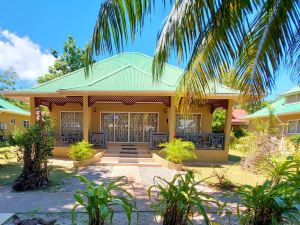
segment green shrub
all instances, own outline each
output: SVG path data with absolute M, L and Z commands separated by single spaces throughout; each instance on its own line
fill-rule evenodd
M 234 128 L 233 127 L 232 132 L 235 138 L 239 138 L 247 136 L 249 133 L 249 132 L 247 128 L 248 127 L 236 127 L 238 128 Z
M 128 185 L 127 178 L 123 176 L 111 181 L 105 179 L 102 184 L 98 185 L 92 181 L 88 181 L 86 177 L 80 176 L 77 178 L 81 181 L 84 182 L 86 186 L 86 190 L 75 190 L 74 195 L 76 202 L 72 210 L 72 224 L 75 224 L 75 209 L 79 206 L 81 206 L 87 211 L 89 220 L 88 225 L 103 225 L 106 219 L 110 219 L 111 224 L 117 205 L 118 206 L 122 207 L 126 215 L 128 220 L 128 224 L 131 224 L 131 219 L 133 208 L 138 212 L 135 201 L 134 201 L 133 197 L 124 187 Z M 117 191 L 121 195 L 119 196 L 115 192 Z
M 180 139 L 175 139 L 168 143 L 164 143 L 159 146 L 163 147 L 163 149 L 159 152 L 165 153 L 166 155 L 166 159 L 174 163 L 176 163 L 181 164 L 184 160 L 197 159 L 197 157 L 195 153 L 192 152 L 195 150 L 195 145 L 191 142 L 187 141 L 183 141 Z
M 245 185 L 240 188 L 237 193 L 240 195 L 240 202 L 238 206 L 238 215 L 241 225 L 265 225 L 298 224 L 300 213 L 300 192 L 299 187 L 300 181 L 299 162 L 289 158 L 283 161 L 279 161 L 274 159 L 268 159 L 268 166 L 266 169 L 270 178 L 263 184 L 255 186 Z
M 92 147 L 93 145 L 86 141 L 82 141 L 72 145 L 71 144 L 70 151 L 69 155 L 71 159 L 79 161 L 88 159 L 93 157 L 93 156 L 96 152 Z
M 218 203 L 213 197 L 207 194 L 202 191 L 198 190 L 198 186 L 200 185 L 201 181 L 195 182 L 193 172 L 188 171 L 186 175 L 176 174 L 170 182 L 160 177 L 155 177 L 153 186 L 149 187 L 148 192 L 149 197 L 151 200 L 151 195 L 152 189 L 155 189 L 155 194 L 158 190 L 157 197 L 155 197 L 156 203 L 153 203 L 150 207 L 154 209 L 154 212 L 162 217 L 164 225 L 180 225 L 193 224 L 192 221 L 193 217 L 196 213 L 202 215 L 203 215 L 206 224 L 211 224 L 206 212 L 206 208 L 209 207 L 209 203 Z
M 9 147 L 10 146 L 8 142 L 7 141 L 1 142 L 0 140 L 0 148 L 7 147 Z

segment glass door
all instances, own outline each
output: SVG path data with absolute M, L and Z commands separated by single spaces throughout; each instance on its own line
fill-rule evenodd
M 101 127 L 102 131 L 108 133 L 108 142 L 150 142 L 150 132 L 158 132 L 158 113 L 121 113 L 113 112 L 111 113 L 101 113 Z
M 130 113 L 130 142 L 143 142 L 143 113 Z
M 129 120 L 128 122 L 129 117 L 128 113 L 115 113 L 114 115 L 115 127 L 114 125 L 115 131 L 115 142 L 128 142 L 129 126 Z
M 105 132 L 108 136 L 108 142 L 114 142 L 114 113 L 102 113 L 101 116 L 101 124 L 102 132 Z

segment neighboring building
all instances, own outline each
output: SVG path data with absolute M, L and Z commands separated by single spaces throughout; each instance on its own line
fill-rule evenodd
M 232 114 L 232 128 L 234 129 L 242 127 L 247 127 L 249 125 L 249 121 L 248 119 L 244 119 L 243 117 L 248 116 L 248 112 L 246 110 L 242 109 L 233 109 Z
M 1 98 L 0 99 L 0 138 L 2 141 L 3 137 L 5 137 L 15 128 L 22 128 L 27 127 L 29 126 L 30 114 L 29 112 L 22 109 L 5 100 Z
M 66 146 L 77 141 L 84 139 L 101 148 L 107 148 L 107 152 L 117 145 L 129 147 L 141 143 L 149 149 L 157 149 L 159 144 L 177 137 L 193 141 L 198 149 L 199 160 L 206 161 L 226 161 L 228 157 L 228 150 L 231 126 L 232 104 L 241 99 L 238 92 L 219 84 L 215 84 L 215 94 L 207 94 L 207 102 L 200 107 L 194 107 L 188 115 L 180 114 L 176 109 L 174 103 L 175 92 L 183 70 L 167 64 L 161 80 L 153 82 L 152 77 L 152 62 L 153 58 L 139 53 L 122 53 L 94 64 L 91 75 L 86 79 L 83 69 L 71 73 L 31 89 L 7 93 L 8 96 L 30 97 L 31 121 L 35 121 L 35 109 L 40 105 L 47 106 L 56 124 L 57 145 Z M 212 113 L 217 107 L 222 107 L 227 110 L 225 134 L 212 134 Z M 69 147 L 56 147 L 54 155 L 66 155 Z
M 250 120 L 252 130 L 254 125 L 253 125 L 255 120 L 259 119 L 263 120 L 267 120 L 271 112 L 275 115 L 277 121 L 277 125 L 281 133 L 287 135 L 296 134 L 300 134 L 300 87 L 296 86 L 290 90 L 280 95 L 278 99 L 268 107 L 262 108 L 264 109 L 259 110 L 254 113 L 242 118 L 246 118 Z

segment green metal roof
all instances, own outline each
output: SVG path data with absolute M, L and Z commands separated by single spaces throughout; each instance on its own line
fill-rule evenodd
M 0 112 L 6 112 L 19 114 L 24 115 L 28 115 L 29 117 L 30 113 L 29 112 L 20 108 L 5 100 L 1 98 L 0 99 Z
M 280 115 L 296 113 L 300 113 L 300 102 L 298 103 L 285 104 L 285 97 L 281 98 L 276 101 L 269 106 L 257 111 L 254 113 L 244 117 L 242 118 L 248 119 L 264 117 L 266 117 L 270 115 L 270 108 L 274 110 L 273 111 L 274 115 Z
M 153 58 L 140 53 L 122 53 L 102 61 L 98 62 L 93 65 L 91 75 L 87 78 L 85 78 L 84 69 L 78 70 L 33 88 L 25 90 L 21 90 L 21 92 L 38 93 L 54 93 L 61 90 L 66 91 L 148 91 L 152 92 L 161 91 L 168 91 L 175 92 L 177 86 L 181 76 L 185 72 L 181 69 L 168 64 L 165 67 L 162 78 L 158 81 L 153 82 L 152 75 L 152 64 Z M 238 94 L 239 92 L 219 84 L 211 85 L 217 94 Z

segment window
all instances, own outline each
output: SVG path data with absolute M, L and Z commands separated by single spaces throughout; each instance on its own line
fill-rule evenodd
M 61 131 L 74 131 L 79 132 L 83 131 L 83 113 L 81 112 L 61 112 Z
M 176 114 L 176 134 L 197 133 L 199 133 L 201 130 L 201 114 L 197 113 L 198 114 Z
M 29 126 L 29 121 L 28 120 L 24 120 L 23 122 L 23 126 L 26 128 L 30 127 Z
M 300 120 L 290 120 L 292 121 L 288 121 L 288 126 L 287 133 L 289 134 L 293 134 L 300 133 Z
M 296 95 L 291 95 L 286 97 L 286 104 L 295 103 L 300 102 L 300 94 L 294 94 Z
M 10 124 L 11 124 L 15 125 L 16 123 L 16 122 L 15 118 L 11 118 L 10 120 Z

